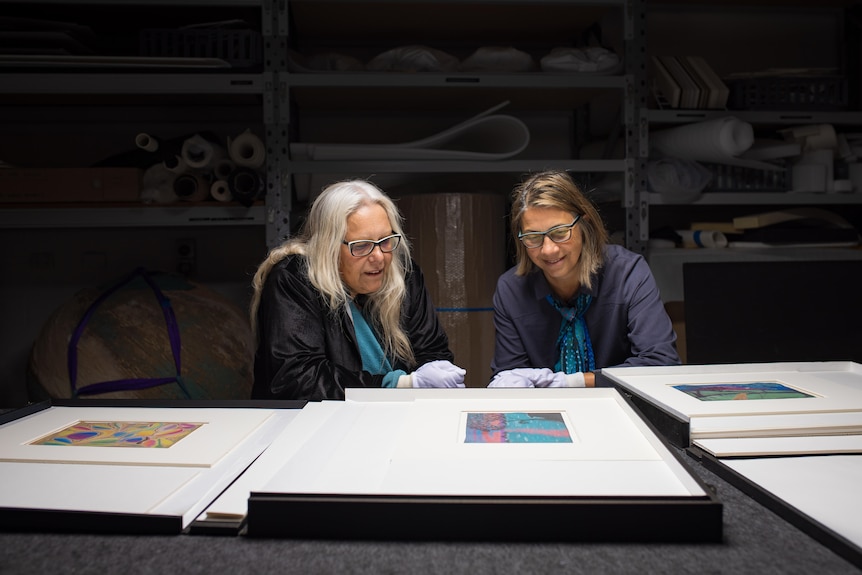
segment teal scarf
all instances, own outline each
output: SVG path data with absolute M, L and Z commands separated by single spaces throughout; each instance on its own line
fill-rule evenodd
M 392 367 L 383 350 L 374 332 L 355 303 L 351 301 L 350 308 L 353 319 L 355 333 L 364 371 L 374 374 L 385 374 L 392 371 Z
M 591 294 L 582 293 L 577 298 L 574 307 L 565 307 L 549 294 L 546 299 L 563 317 L 557 342 L 560 356 L 553 370 L 569 374 L 581 372 L 595 371 L 595 361 L 589 333 L 583 316 L 589 307 L 592 300 Z

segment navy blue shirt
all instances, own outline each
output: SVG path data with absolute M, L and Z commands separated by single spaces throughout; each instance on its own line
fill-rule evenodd
M 597 369 L 618 366 L 675 365 L 681 363 L 676 348 L 676 337 L 671 321 L 664 308 L 657 285 L 645 258 L 613 243 L 605 247 L 603 265 L 592 279 L 592 290 L 580 289 L 592 294 L 592 302 L 584 317 L 591 339 Z M 536 268 L 525 276 L 516 276 L 512 267 L 499 278 L 493 300 L 496 335 L 495 351 L 491 366 L 493 374 L 510 369 L 528 367 L 553 369 L 560 355 L 556 344 L 563 316 L 545 299 L 552 291 L 541 270 Z

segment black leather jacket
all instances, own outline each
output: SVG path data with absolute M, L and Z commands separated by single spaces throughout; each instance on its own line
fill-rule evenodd
M 346 387 L 381 387 L 383 376 L 363 371 L 352 320 L 347 309 L 332 313 L 320 293 L 311 285 L 306 274 L 304 256 L 292 255 L 275 265 L 265 281 L 258 311 L 258 344 L 254 365 L 254 382 L 252 397 L 262 399 L 304 399 L 309 400 L 344 399 Z M 407 290 L 402 316 L 403 326 L 412 345 L 418 367 L 433 360 L 453 360 L 446 333 L 441 327 L 426 288 L 422 272 L 414 261 L 413 269 L 405 278 Z M 412 371 L 411 366 L 393 365 L 394 369 Z

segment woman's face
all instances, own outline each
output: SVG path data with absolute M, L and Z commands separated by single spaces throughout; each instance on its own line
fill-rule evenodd
M 377 245 L 370 254 L 358 257 L 352 255 L 347 245 L 342 244 L 340 255 L 339 270 L 342 278 L 353 296 L 357 295 L 374 293 L 381 288 L 386 268 L 390 265 L 393 253 L 383 253 Z M 383 207 L 377 204 L 370 204 L 361 207 L 347 218 L 347 231 L 344 241 L 367 240 L 377 241 L 392 234 L 392 228 L 386 212 Z
M 528 257 L 544 274 L 549 283 L 561 296 L 570 297 L 579 285 L 579 265 L 583 242 L 580 226 L 576 224 L 572 229 L 571 238 L 557 244 L 546 235 L 541 246 L 526 250 Z M 558 208 L 531 207 L 525 210 L 521 222 L 522 233 L 535 232 L 544 232 L 556 226 L 571 224 L 575 217 L 572 213 Z

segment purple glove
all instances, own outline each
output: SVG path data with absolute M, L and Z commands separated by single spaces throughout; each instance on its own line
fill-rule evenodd
M 412 384 L 414 388 L 465 388 L 464 379 L 467 371 L 445 360 L 437 360 L 424 364 L 412 373 Z
M 547 368 L 516 368 L 516 369 L 501 371 L 495 375 L 488 387 L 585 387 L 583 373 L 567 374 L 560 372 L 554 372 Z

